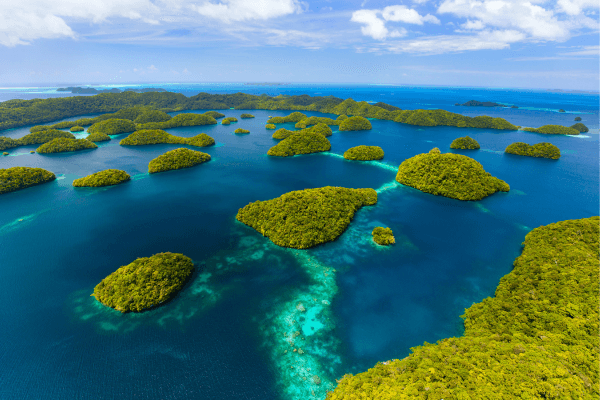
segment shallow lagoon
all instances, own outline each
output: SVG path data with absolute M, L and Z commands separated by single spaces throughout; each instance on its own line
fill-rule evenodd
M 265 152 L 276 142 L 264 125 L 269 115 L 285 115 L 289 112 L 254 110 L 255 117 L 231 124 L 168 130 L 173 134 L 188 137 L 204 132 L 216 139 L 218 145 L 200 149 L 212 155 L 212 161 L 191 169 L 147 175 L 147 162 L 177 145 L 119 147 L 121 135 L 91 151 L 54 155 L 28 154 L 36 145 L 11 150 L 11 156 L 0 158 L 0 167 L 27 166 L 46 168 L 60 176 L 57 181 L 0 197 L 0 320 L 0 397 L 8 399 L 40 398 L 291 399 L 323 398 L 326 390 L 344 373 L 362 371 L 378 361 L 407 356 L 410 347 L 462 333 L 461 314 L 471 304 L 493 294 L 500 277 L 509 272 L 526 233 L 532 228 L 560 220 L 598 215 L 598 127 L 584 137 L 560 137 L 528 133 L 442 127 L 424 128 L 374 120 L 372 131 L 333 133 L 331 153 L 280 159 L 268 157 Z M 379 193 L 379 204 L 361 209 L 347 231 L 338 240 L 307 251 L 281 249 L 250 228 L 234 220 L 238 209 L 251 201 L 270 199 L 289 191 L 326 185 L 375 188 Z M 445 153 L 453 139 L 467 134 L 480 142 L 481 151 L 461 151 L 481 162 L 487 171 L 511 184 L 510 193 L 498 193 L 478 202 L 463 202 L 429 195 L 393 183 L 396 169 L 404 159 L 438 146 Z M 134 259 L 164 251 L 180 252 L 192 258 L 199 268 L 192 280 L 174 301 L 149 313 L 124 315 L 101 306 L 89 296 L 100 279 Z M 132 175 L 132 181 L 116 187 L 74 190 L 72 180 L 106 168 L 120 168 Z M 547 140 L 560 148 L 563 155 L 559 161 L 503 155 L 503 149 L 515 140 L 533 144 Z M 360 144 L 381 146 L 387 154 L 381 163 L 351 162 L 340 157 L 346 149 Z M 398 243 L 390 248 L 379 248 L 370 241 L 370 231 L 377 225 L 392 227 Z M 517 116 L 507 120 L 522 125 L 532 124 L 531 110 L 508 110 Z M 537 110 L 537 120 L 567 116 Z M 7 131 L 6 136 L 22 137 L 29 127 Z M 232 134 L 237 127 L 250 129 L 249 136 Z M 243 111 L 228 110 L 225 115 L 238 117 Z M 491 114 L 488 109 L 471 108 L 475 112 Z

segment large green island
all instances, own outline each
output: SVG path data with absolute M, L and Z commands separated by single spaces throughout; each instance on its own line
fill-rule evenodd
M 170 134 L 163 130 L 159 129 L 143 129 L 134 132 L 121 140 L 119 144 L 125 146 L 153 145 L 156 144 L 185 144 L 197 147 L 204 147 L 216 144 L 215 143 L 214 139 L 206 134 L 202 133 L 190 138 L 181 137 Z
M 187 280 L 192 276 L 194 269 L 192 260 L 182 254 L 166 252 L 147 257 L 139 258 L 127 265 L 121 267 L 105 278 L 95 287 L 92 295 L 101 303 L 123 313 L 130 312 L 140 312 L 161 305 L 175 296 L 184 286 Z
M 211 159 L 211 155 L 198 151 L 196 151 L 185 148 L 181 148 L 169 151 L 151 160 L 148 167 L 150 173 L 156 173 L 179 169 L 192 167 L 208 161 Z
M 305 132 L 301 132 L 292 134 L 268 150 L 267 154 L 271 156 L 286 157 L 295 155 L 315 153 L 327 151 L 331 149 L 331 145 L 328 139 L 321 134 L 311 131 Z
M 72 182 L 74 187 L 99 187 L 115 185 L 125 182 L 130 180 L 130 175 L 124 171 L 116 169 L 108 169 L 106 170 L 100 171 L 82 178 L 76 179 Z
M 558 147 L 550 143 L 544 142 L 535 144 L 533 146 L 523 142 L 516 142 L 509 145 L 505 150 L 506 153 L 510 154 L 533 157 L 555 159 L 559 159 L 561 155 L 560 151 Z
M 45 154 L 67 152 L 72 152 L 90 149 L 95 149 L 99 147 L 92 142 L 85 139 L 56 138 L 48 142 L 43 144 L 36 149 L 36 153 Z
M 3 194 L 23 189 L 55 180 L 56 178 L 55 174 L 42 168 L 20 167 L 13 167 L 5 169 L 0 169 L 0 194 Z

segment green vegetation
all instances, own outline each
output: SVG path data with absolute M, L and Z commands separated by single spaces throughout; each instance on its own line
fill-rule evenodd
M 183 288 L 186 282 L 193 275 L 194 267 L 191 259 L 181 254 L 168 252 L 156 254 L 150 257 L 142 257 L 125 266 L 121 267 L 101 281 L 94 289 L 93 296 L 103 304 L 124 313 L 132 311 L 139 312 L 155 307 L 171 299 Z
M 255 116 L 251 114 L 246 113 L 242 113 L 240 116 L 240 118 L 244 119 L 251 118 L 255 118 Z
M 150 110 L 143 113 L 136 117 L 133 121 L 136 124 L 142 124 L 152 122 L 164 122 L 169 120 L 173 117 L 162 111 L 158 110 Z
M 205 153 L 184 148 L 174 149 L 161 155 L 150 161 L 149 166 L 149 173 L 155 173 L 191 167 L 205 162 L 210 160 L 211 156 Z
M 3 156 L 6 156 L 10 154 L 9 152 L 3 152 Z
M 314 116 L 306 118 L 299 121 L 295 124 L 295 128 L 299 129 L 303 129 L 309 126 L 320 124 L 337 126 L 342 122 L 339 120 L 334 120 L 330 118 L 326 117 L 321 117 Z
M 278 129 L 272 136 L 275 139 L 284 139 L 294 134 L 315 133 L 321 134 L 325 137 L 332 136 L 332 130 L 326 125 L 322 123 L 317 124 L 317 125 L 297 131 L 293 131 L 283 128 Z
M 235 130 L 234 133 L 239 134 L 246 134 L 250 133 L 250 131 L 245 129 L 239 128 Z
M 546 158 L 553 159 L 559 159 L 561 155 L 558 147 L 550 143 L 545 142 L 536 144 L 532 146 L 526 143 L 520 142 L 515 142 L 508 146 L 505 150 L 506 153 L 517 155 L 526 156 Z
M 339 126 L 339 131 L 349 131 L 368 130 L 372 129 L 372 125 L 366 118 L 359 116 L 354 116 L 346 119 L 341 122 Z
M 471 150 L 480 149 L 480 146 L 478 142 L 474 139 L 468 136 L 464 136 L 466 137 L 461 137 L 456 139 L 451 143 L 450 148 L 453 149 L 469 149 Z
M 120 141 L 119 145 L 132 145 L 130 146 L 161 144 L 165 143 L 172 144 L 185 144 L 199 147 L 203 147 L 215 144 L 214 139 L 207 135 L 202 133 L 191 138 L 186 138 L 172 135 L 162 130 L 156 129 L 142 129 L 134 132 Z
M 53 129 L 48 130 L 40 131 L 32 133 L 26 135 L 20 139 L 18 139 L 19 145 L 23 145 L 42 144 L 49 142 L 57 138 L 75 139 L 75 136 L 71 133 Z
M 70 132 L 80 132 L 84 131 L 84 127 L 80 126 L 74 126 L 70 128 Z
M 514 261 L 514 270 L 502 278 L 493 298 L 488 298 L 468 308 L 464 316 L 465 331 L 463 337 L 444 339 L 435 344 L 426 344 L 411 349 L 413 353 L 402 360 L 389 360 L 355 376 L 345 375 L 339 382 L 335 391 L 328 393 L 327 400 L 375 399 L 379 400 L 406 399 L 594 399 L 599 397 L 599 311 L 599 217 L 564 221 L 537 228 L 526 235 L 522 254 Z
M 130 175 L 124 171 L 116 169 L 109 169 L 100 171 L 82 178 L 76 179 L 72 182 L 74 187 L 99 187 L 115 185 L 122 183 L 126 181 L 130 180 Z
M 381 147 L 377 146 L 369 146 L 361 145 L 348 149 L 344 154 L 344 158 L 350 160 L 357 160 L 364 161 L 379 160 L 384 157 L 384 152 Z
M 395 243 L 395 239 L 392 230 L 389 228 L 379 227 L 375 227 L 372 232 L 373 239 L 375 243 L 386 246 Z
M 3 194 L 23 189 L 51 181 L 57 178 L 55 174 L 44 169 L 27 167 L 13 167 L 5 169 L 0 169 L 0 194 Z
M 298 122 L 308 117 L 304 114 L 299 112 L 294 112 L 284 117 L 272 117 L 266 122 L 269 124 L 278 124 L 283 123 Z
M 215 119 L 221 118 L 225 116 L 226 115 L 219 112 L 215 111 L 208 111 L 203 114 L 209 116 Z
M 546 134 L 553 134 L 574 135 L 578 135 L 580 132 L 576 129 L 563 126 L 559 125 L 545 125 L 539 128 L 523 128 L 524 131 L 539 133 Z
M 301 154 L 306 154 L 326 151 L 330 150 L 331 146 L 329 140 L 319 133 L 308 132 L 306 133 L 296 133 L 286 138 L 268 150 L 267 154 L 271 156 L 278 156 L 283 157 Z
M 88 133 L 104 133 L 108 135 L 115 135 L 123 133 L 132 132 L 136 130 L 136 124 L 130 120 L 124 119 L 120 119 L 112 118 L 106 120 L 95 123 L 90 127 L 88 129 Z
M 112 139 L 107 134 L 100 132 L 95 132 L 90 134 L 85 138 L 85 139 L 89 141 L 94 142 L 110 141 Z
M 294 134 L 299 133 L 299 131 L 292 131 L 284 128 L 280 128 L 273 133 L 272 138 L 275 139 L 284 139 Z
M 332 241 L 342 234 L 352 220 L 356 211 L 363 206 L 376 204 L 377 200 L 377 193 L 372 189 L 352 189 L 328 186 L 321 188 L 292 191 L 272 200 L 252 202 L 243 208 L 239 209 L 236 219 L 258 231 L 279 246 L 300 249 L 306 249 L 327 242 Z
M 314 133 L 318 133 L 326 137 L 330 136 L 332 135 L 332 131 L 330 127 L 326 124 L 321 122 L 309 128 L 307 128 L 307 130 Z
M 224 119 L 223 118 L 222 125 L 230 125 L 232 121 L 233 122 L 238 122 L 237 118 L 233 117 L 228 117 Z
M 0 137 L 0 151 L 9 149 L 17 147 L 21 144 L 19 139 L 14 139 L 7 137 Z
M 563 113 L 566 111 L 563 109 L 559 109 L 559 112 Z
M 265 127 L 267 129 L 276 129 L 276 126 L 273 124 L 266 124 Z
M 579 117 L 575 117 L 574 121 L 582 121 L 582 118 L 578 116 Z
M 585 133 L 589 131 L 588 127 L 582 123 L 580 122 L 571 126 L 570 128 L 575 129 L 579 132 L 581 133 Z
M 145 129 L 164 129 L 187 126 L 200 126 L 217 124 L 216 120 L 211 116 L 204 114 L 182 113 L 166 121 L 160 122 L 150 122 L 136 125 L 138 130 Z
M 37 153 L 45 154 L 67 152 L 71 152 L 89 149 L 95 149 L 99 147 L 86 139 L 57 138 L 43 144 L 36 149 Z
M 508 184 L 486 172 L 480 163 L 467 156 L 449 153 L 441 154 L 439 149 L 435 148 L 428 153 L 420 154 L 406 160 L 400 165 L 396 178 L 398 182 L 430 194 L 439 195 L 460 200 L 479 200 L 498 191 L 508 192 L 510 188 Z

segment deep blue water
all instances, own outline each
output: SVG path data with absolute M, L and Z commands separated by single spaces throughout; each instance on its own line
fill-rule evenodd
M 518 125 L 539 126 L 548 123 L 570 125 L 577 114 L 592 131 L 581 137 L 548 136 L 530 133 L 442 127 L 426 128 L 374 120 L 371 132 L 333 132 L 331 153 L 276 159 L 265 155 L 276 142 L 264 125 L 269 115 L 287 115 L 277 111 L 251 111 L 257 118 L 235 124 L 171 129 L 170 133 L 188 137 L 204 132 L 216 139 L 217 146 L 201 149 L 213 157 L 210 162 L 191 169 L 147 175 L 147 162 L 177 145 L 159 145 L 134 148 L 118 146 L 119 135 L 96 150 L 58 155 L 28 154 L 35 146 L 19 148 L 0 158 L 0 168 L 19 166 L 43 167 L 60 175 L 58 181 L 0 196 L 0 393 L 1 399 L 304 399 L 312 389 L 320 399 L 330 383 L 345 373 L 363 371 L 378 361 L 407 356 L 410 347 L 461 334 L 463 309 L 493 294 L 500 278 L 510 271 L 526 233 L 535 227 L 561 220 L 586 217 L 599 214 L 598 127 L 598 95 L 526 91 L 440 88 L 344 87 L 274 87 L 186 85 L 171 87 L 188 95 L 203 91 L 334 95 L 369 101 L 383 101 L 405 108 L 442 108 L 471 115 L 499 115 Z M 328 185 L 379 189 L 378 205 L 361 209 L 347 231 L 338 240 L 303 252 L 277 248 L 255 231 L 235 221 L 236 211 L 250 202 L 273 198 L 289 191 Z M 511 184 L 511 192 L 495 194 L 479 202 L 463 202 L 430 195 L 394 184 L 396 167 L 405 159 L 437 147 L 446 152 L 452 139 L 467 134 L 479 141 L 482 150 L 461 152 L 479 161 L 487 171 Z M 135 259 L 164 251 L 181 252 L 197 262 L 197 274 L 174 301 L 146 313 L 124 315 L 99 305 L 89 296 L 100 279 Z M 124 168 L 134 179 L 117 187 L 101 189 L 73 189 L 72 180 L 106 168 Z M 559 161 L 504 155 L 503 149 L 514 141 L 554 143 L 563 153 Z M 337 155 L 358 144 L 381 146 L 385 152 L 384 163 L 347 162 Z M 392 227 L 398 243 L 382 250 L 370 242 L 370 231 L 377 225 Z M 456 107 L 452 104 L 473 99 L 520 105 L 519 109 Z M 0 99 L 45 97 L 34 91 L 2 90 Z M 282 335 L 290 329 L 302 332 L 292 348 Z M 4 131 L 5 136 L 22 137 L 30 127 Z M 250 135 L 233 135 L 238 126 L 250 129 Z M 314 385 L 310 378 L 314 373 L 322 377 L 322 385 Z M 296 312 L 298 301 L 306 305 L 306 313 Z M 300 357 L 291 349 L 302 346 L 306 353 Z M 225 115 L 239 117 L 240 111 L 228 110 Z

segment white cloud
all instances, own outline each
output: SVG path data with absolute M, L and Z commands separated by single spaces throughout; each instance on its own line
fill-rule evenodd
M 466 30 L 479 30 L 484 29 L 485 25 L 480 21 L 479 20 L 473 21 L 470 20 L 465 23 L 461 25 L 461 29 L 462 28 Z
M 220 20 L 227 23 L 236 21 L 255 20 L 264 20 L 285 15 L 302 12 L 302 3 L 297 0 L 255 0 L 251 1 L 245 0 L 222 0 L 214 4 L 212 1 L 206 1 L 200 5 L 190 5 L 191 9 L 201 15 Z
M 600 2 L 597 0 L 558 0 L 557 4 L 561 10 L 570 15 L 577 15 L 581 13 L 583 9 L 590 8 L 600 8 Z
M 560 53 L 561 55 L 566 56 L 600 56 L 600 46 L 596 45 L 592 45 L 594 46 L 583 46 L 578 50 L 568 52 Z
M 422 16 L 416 11 L 401 5 L 395 5 L 386 7 L 380 10 L 376 9 L 372 10 L 368 9 L 363 9 L 353 12 L 352 16 L 350 21 L 362 24 L 361 31 L 363 35 L 372 37 L 377 40 L 383 40 L 389 37 L 401 37 L 406 36 L 407 30 L 403 28 L 390 31 L 386 26 L 386 22 L 402 22 L 412 24 L 422 25 L 426 22 L 440 24 L 440 22 L 436 17 L 429 14 Z

